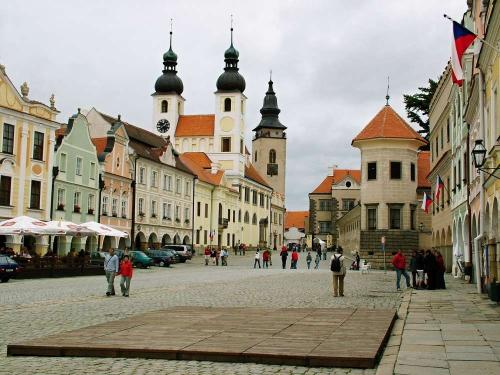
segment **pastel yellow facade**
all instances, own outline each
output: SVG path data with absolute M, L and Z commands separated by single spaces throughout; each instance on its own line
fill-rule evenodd
M 20 94 L 7 75 L 4 66 L 0 65 L 0 128 L 2 136 L 1 142 L 0 183 L 0 216 L 2 220 L 18 216 L 25 215 L 43 220 L 50 220 L 50 206 L 52 190 L 52 169 L 54 157 L 55 131 L 61 126 L 56 121 L 57 110 L 52 96 L 50 106 L 29 99 L 29 87 L 25 82 L 21 87 Z M 26 236 L 4 236 L 0 241 L 2 246 L 12 247 L 17 253 L 23 244 L 30 250 L 35 251 L 41 254 L 46 251 L 48 244 L 47 238 Z

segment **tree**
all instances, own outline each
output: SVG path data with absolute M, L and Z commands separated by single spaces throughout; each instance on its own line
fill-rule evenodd
M 431 100 L 436 90 L 438 82 L 429 78 L 427 87 L 419 87 L 417 93 L 404 95 L 405 110 L 410 121 L 416 124 L 421 128 L 418 132 L 424 136 L 424 138 L 428 140 L 430 131 L 429 120 L 428 116 L 429 114 Z

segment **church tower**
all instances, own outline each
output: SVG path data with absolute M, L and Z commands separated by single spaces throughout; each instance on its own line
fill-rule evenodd
M 246 97 L 243 93 L 245 89 L 246 85 L 244 77 L 239 72 L 238 64 L 239 58 L 239 52 L 233 45 L 233 27 L 231 27 L 231 43 L 229 48 L 225 52 L 224 56 L 225 66 L 224 71 L 219 77 L 216 84 L 217 90 L 215 93 L 215 113 L 214 136 L 214 151 L 210 156 L 215 160 L 220 163 L 221 167 L 225 170 L 227 175 L 237 175 L 244 176 L 245 158 L 244 133 L 244 118 Z
M 260 111 L 262 118 L 258 126 L 254 129 L 255 135 L 252 144 L 252 161 L 257 170 L 265 177 L 272 187 L 275 193 L 285 196 L 286 150 L 286 127 L 279 120 L 279 116 L 280 110 L 277 103 L 277 98 L 273 89 L 273 81 L 270 79 L 267 92 L 263 102 L 263 106 Z
M 169 49 L 163 56 L 163 62 L 164 68 L 161 75 L 157 80 L 155 84 L 155 91 L 152 95 L 153 99 L 153 132 L 163 137 L 170 136 L 171 143 L 174 143 L 175 132 L 179 117 L 184 111 L 184 99 L 181 95 L 183 91 L 183 83 L 177 74 L 176 66 L 177 64 L 177 55 L 172 49 L 172 29 L 170 32 L 170 45 Z

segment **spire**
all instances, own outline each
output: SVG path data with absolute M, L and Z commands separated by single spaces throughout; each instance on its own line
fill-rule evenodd
M 277 98 L 273 88 L 272 71 L 270 73 L 270 78 L 268 84 L 268 88 L 263 102 L 263 106 L 260 111 L 262 118 L 259 124 L 253 131 L 259 130 L 263 128 L 268 128 L 284 130 L 287 128 L 279 121 L 279 116 L 280 110 L 277 103 Z
M 389 79 L 390 79 L 388 75 L 387 79 L 387 83 L 388 81 L 387 86 L 386 99 L 386 106 L 389 106 L 389 98 L 390 100 L 389 91 L 390 86 L 389 83 L 390 82 Z
M 176 64 L 177 66 L 177 54 L 173 51 L 172 46 L 173 33 L 172 28 L 173 21 L 174 20 L 170 19 L 169 46 L 169 50 L 163 54 L 163 62 L 164 68 L 162 71 L 163 74 L 158 78 L 155 84 L 155 93 L 165 93 L 174 92 L 181 96 L 183 89 L 183 84 L 181 79 L 177 75 Z
M 233 40 L 233 34 L 234 30 L 233 23 L 233 17 L 231 14 L 230 40 L 230 44 L 229 48 L 225 51 L 224 55 L 224 59 L 225 63 L 224 72 L 219 77 L 216 84 L 218 91 L 237 91 L 244 92 L 246 85 L 245 81 L 243 77 L 238 71 L 239 51 L 234 47 Z

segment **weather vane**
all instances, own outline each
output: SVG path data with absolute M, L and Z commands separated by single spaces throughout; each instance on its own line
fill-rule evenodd
M 388 75 L 387 80 L 387 87 L 386 98 L 385 96 L 386 100 L 386 104 L 388 107 L 389 103 L 389 99 L 390 99 L 389 93 L 390 83 L 390 79 Z

